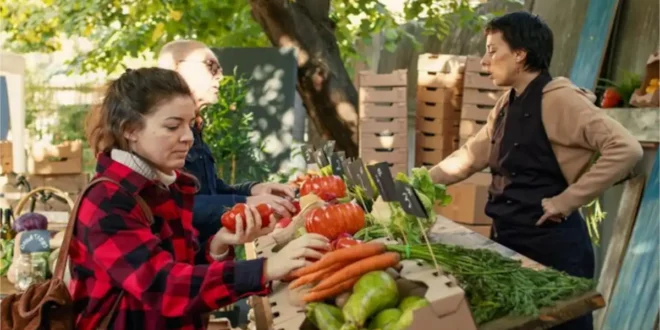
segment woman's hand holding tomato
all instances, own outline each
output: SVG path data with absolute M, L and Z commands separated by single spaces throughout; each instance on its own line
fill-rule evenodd
M 238 245 L 253 241 L 258 237 L 269 234 L 273 231 L 277 222 L 270 207 L 266 204 L 256 207 L 244 204 L 238 204 L 229 211 L 223 214 L 222 221 L 223 227 L 215 235 L 211 243 L 211 252 L 215 254 L 222 254 L 228 245 Z

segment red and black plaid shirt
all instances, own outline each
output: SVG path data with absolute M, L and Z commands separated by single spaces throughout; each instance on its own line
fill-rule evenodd
M 203 314 L 234 302 L 246 296 L 267 294 L 269 290 L 263 278 L 264 259 L 236 262 L 230 259 L 220 262 L 212 260 L 208 254 L 208 246 L 201 252 L 196 241 L 197 232 L 192 226 L 193 197 L 196 189 L 194 180 L 185 175 L 177 175 L 177 180 L 168 190 L 125 166 L 111 159 L 109 155 L 103 154 L 98 157 L 97 174 L 120 182 L 121 188 L 110 182 L 101 182 L 91 188 L 81 203 L 77 217 L 76 230 L 70 246 L 71 280 L 69 287 L 78 315 L 75 329 L 94 329 L 109 312 L 123 289 L 124 294 L 111 320 L 111 329 L 204 329 Z M 139 195 L 146 201 L 155 217 L 152 226 L 133 196 Z M 206 253 L 207 264 L 195 264 L 195 253 Z

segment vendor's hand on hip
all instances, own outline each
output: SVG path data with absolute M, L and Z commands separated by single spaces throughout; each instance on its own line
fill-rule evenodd
M 295 213 L 296 209 L 292 202 L 282 197 L 274 195 L 260 195 L 247 197 L 246 201 L 248 205 L 256 206 L 260 204 L 266 204 L 270 205 L 273 209 L 275 213 L 282 217 L 292 217 L 292 214 Z
M 559 223 L 563 222 L 566 218 L 553 204 L 550 199 L 542 199 L 542 205 L 544 213 L 538 221 L 537 220 L 536 226 L 540 226 L 547 221 L 551 221 Z

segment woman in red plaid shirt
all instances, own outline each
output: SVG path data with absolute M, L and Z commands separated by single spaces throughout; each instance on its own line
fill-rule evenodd
M 205 329 L 204 314 L 248 296 L 269 294 L 269 281 L 279 279 L 306 263 L 305 258 L 318 258 L 320 253 L 313 249 L 328 249 L 328 240 L 316 235 L 306 235 L 290 243 L 272 258 L 234 262 L 232 245 L 241 244 L 272 231 L 273 227 L 261 229 L 262 220 L 254 208 L 250 207 L 243 221 L 237 221 L 236 234 L 222 228 L 205 246 L 199 247 L 196 238 L 198 234 L 192 225 L 193 198 L 197 188 L 197 179 L 177 170 L 183 167 L 187 153 L 193 142 L 191 127 L 195 119 L 195 103 L 187 85 L 176 72 L 156 67 L 128 71 L 110 84 L 102 104 L 92 112 L 87 124 L 88 143 L 98 154 L 97 175 L 116 181 L 98 183 L 85 195 L 76 218 L 76 227 L 70 250 L 71 279 L 69 286 L 78 314 L 76 329 L 96 329 L 107 314 L 110 318 L 110 329 Z M 138 201 L 141 197 L 150 209 L 143 212 Z M 195 263 L 197 253 L 205 256 L 203 265 Z M 153 215 L 154 222 L 150 224 L 149 210 Z

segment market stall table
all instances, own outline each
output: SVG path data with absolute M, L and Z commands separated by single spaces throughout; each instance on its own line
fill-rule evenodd
M 594 290 L 588 293 L 558 302 L 554 306 L 542 309 L 539 317 L 525 317 L 509 316 L 480 325 L 478 329 L 489 330 L 519 329 L 523 330 L 532 329 L 544 329 L 554 325 L 559 324 L 603 307 L 605 303 L 601 295 Z M 469 248 L 482 248 L 492 250 L 512 259 L 521 260 L 523 266 L 534 269 L 542 269 L 544 266 L 509 249 L 438 214 L 436 223 L 429 232 L 429 240 L 433 243 L 440 243 L 457 245 Z M 255 312 L 256 329 L 269 329 L 272 322 L 270 303 L 267 297 L 252 297 L 251 305 Z M 256 258 L 256 252 L 254 244 L 246 244 L 246 255 L 249 259 Z

